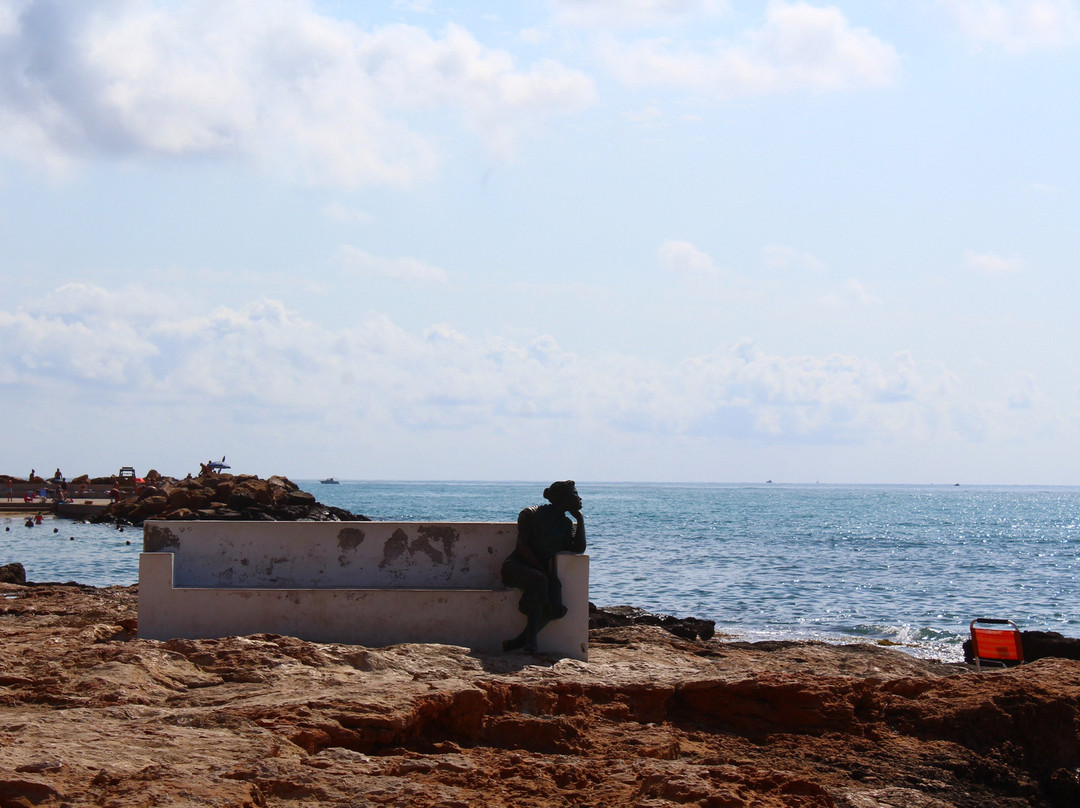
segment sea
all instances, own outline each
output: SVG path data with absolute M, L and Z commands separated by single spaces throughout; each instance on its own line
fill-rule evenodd
M 1008 618 L 1025 630 L 1045 630 L 1080 638 L 1080 487 L 974 487 L 970 486 L 580 483 L 590 559 L 590 600 L 600 606 L 633 605 L 653 612 L 712 619 L 719 633 L 743 640 L 817 640 L 833 643 L 863 642 L 890 645 L 918 657 L 958 661 L 973 618 Z M 514 521 L 521 508 L 542 502 L 543 482 L 402 482 L 344 481 L 335 485 L 312 480 L 295 481 L 322 501 L 382 521 Z M 74 581 L 95 586 L 135 584 L 142 530 L 85 524 L 48 516 L 43 525 L 26 529 L 23 518 L 0 516 L 0 564 L 21 561 L 31 581 Z

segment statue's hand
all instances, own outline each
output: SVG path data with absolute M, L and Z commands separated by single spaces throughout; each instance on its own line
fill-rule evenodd
M 574 519 L 579 521 L 583 519 L 582 510 L 578 509 L 569 511 L 570 514 Z

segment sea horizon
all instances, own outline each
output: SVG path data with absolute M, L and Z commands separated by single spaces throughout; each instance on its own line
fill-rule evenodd
M 583 500 L 591 568 L 590 599 L 599 606 L 632 605 L 652 612 L 713 619 L 718 632 L 742 639 L 891 643 L 912 655 L 957 660 L 969 621 L 978 617 L 1011 618 L 1026 630 L 1047 630 L 1080 637 L 1080 490 L 1077 486 L 787 483 L 641 483 L 577 481 Z M 309 478 L 290 478 L 320 501 L 378 521 L 514 521 L 521 508 L 541 502 L 548 481 L 420 481 L 340 480 L 337 486 Z M 50 517 L 41 528 L 24 529 L 19 518 L 7 515 L 0 536 L 0 563 L 23 562 L 29 580 L 128 585 L 136 581 L 141 529 L 79 524 Z

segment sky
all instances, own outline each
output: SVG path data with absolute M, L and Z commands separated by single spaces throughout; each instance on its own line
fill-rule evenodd
M 181 476 L 224 454 L 235 473 L 342 479 L 984 484 L 1080 484 L 1080 272 L 1080 0 L 524 0 L 520 3 L 297 0 L 0 0 L 0 473 L 112 474 L 121 464 Z

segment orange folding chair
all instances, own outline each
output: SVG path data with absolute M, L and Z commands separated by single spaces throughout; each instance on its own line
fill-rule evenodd
M 1006 619 L 976 618 L 969 623 L 972 643 L 972 652 L 977 668 L 981 672 L 982 664 L 995 665 L 1007 668 L 1024 662 L 1022 646 L 1021 633 L 1015 623 Z

